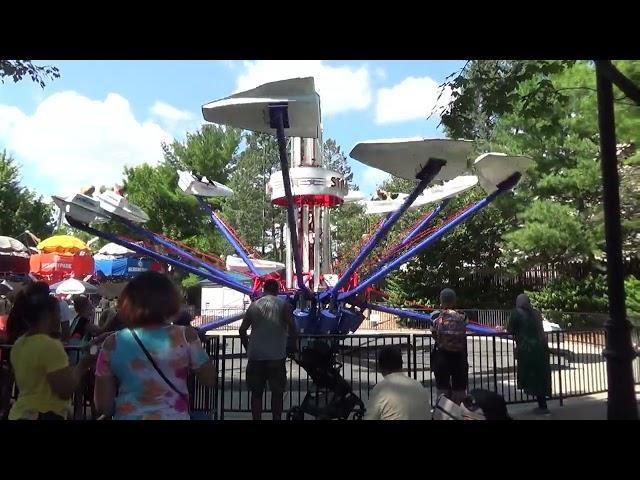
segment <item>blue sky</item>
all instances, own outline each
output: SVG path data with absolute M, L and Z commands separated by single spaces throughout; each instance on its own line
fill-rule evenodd
M 161 159 L 160 142 L 183 138 L 186 131 L 195 130 L 203 122 L 200 110 L 202 104 L 269 81 L 300 76 L 314 76 L 322 103 L 324 138 L 334 138 L 347 153 L 357 141 L 384 138 L 409 137 L 441 137 L 437 116 L 427 120 L 428 114 L 435 105 L 438 85 L 446 76 L 462 67 L 463 61 L 138 61 L 36 61 L 60 68 L 61 78 L 50 83 L 43 89 L 26 79 L 16 85 L 9 81 L 0 85 L 0 149 L 4 148 L 22 164 L 23 184 L 45 195 L 70 193 L 87 184 L 112 184 L 122 177 L 122 167 L 146 162 L 153 163 Z M 383 178 L 384 174 L 350 159 L 358 185 L 369 194 Z

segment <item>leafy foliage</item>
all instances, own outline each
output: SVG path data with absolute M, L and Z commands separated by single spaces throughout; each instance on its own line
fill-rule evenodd
M 262 256 L 281 262 L 285 255 L 284 250 L 283 232 L 286 214 L 283 208 L 273 206 L 267 188 L 271 175 L 280 169 L 277 140 L 272 136 L 266 134 L 248 133 L 243 137 L 247 147 L 238 155 L 233 167 L 233 172 L 230 176 L 228 185 L 234 190 L 234 195 L 226 200 L 222 211 L 224 216 L 247 244 L 257 249 Z
M 53 224 L 51 216 L 52 211 L 50 206 L 43 201 L 42 197 L 20 185 L 20 176 L 19 167 L 15 160 L 3 150 L 0 154 L 0 211 L 4 213 L 0 217 L 0 235 L 15 237 L 20 235 L 28 229 L 35 235 L 42 238 L 49 236 L 53 230 Z
M 369 220 L 364 214 L 364 208 L 356 203 L 347 203 L 331 210 L 331 222 L 335 229 L 332 235 L 333 249 L 337 258 L 348 256 L 360 242 L 362 235 L 366 233 L 370 225 Z M 343 176 L 347 183 L 349 191 L 359 191 L 358 185 L 354 183 L 352 171 L 345 154 L 333 139 L 327 139 L 323 146 L 323 167 L 338 172 Z
M 164 162 L 175 169 L 191 171 L 198 175 L 206 176 L 219 182 L 225 183 L 234 166 L 232 160 L 239 147 L 240 141 L 240 131 L 232 128 L 225 128 L 211 124 L 205 124 L 196 133 L 188 133 L 184 142 L 175 141 L 171 144 L 163 144 Z
M 633 276 L 629 276 L 625 281 L 626 304 L 627 312 L 628 316 L 640 317 L 640 279 Z
M 537 292 L 528 292 L 532 302 L 538 309 L 562 312 L 599 312 L 606 313 L 608 309 L 607 278 L 602 274 L 593 274 L 583 279 L 568 278 L 553 282 Z M 634 324 L 639 325 L 640 319 L 640 280 L 634 276 L 628 276 L 625 280 L 626 310 L 627 315 Z M 568 316 L 575 325 L 575 316 Z
M 441 116 L 441 122 L 449 137 L 475 139 L 478 153 L 493 151 L 529 155 L 535 162 L 512 195 L 497 202 L 447 235 L 390 278 L 388 285 L 395 303 L 434 303 L 440 288 L 446 285 L 459 288 L 461 301 L 471 306 L 503 307 L 512 303 L 521 286 L 490 283 L 504 272 L 522 272 L 536 266 L 579 261 L 589 266 L 597 279 L 604 260 L 604 240 L 595 79 L 593 66 L 590 62 L 570 61 L 469 61 L 462 71 L 450 76 L 441 88 L 450 89 L 452 100 Z M 639 256 L 640 234 L 640 185 L 638 181 L 638 154 L 633 152 L 621 161 L 621 201 L 625 254 L 627 258 Z M 619 142 L 634 145 L 638 140 L 640 108 L 630 104 L 618 92 L 615 107 Z M 567 291 L 565 303 L 554 307 L 574 310 L 573 304 L 601 311 L 607 300 L 595 293 L 591 304 L 585 303 L 590 290 L 597 287 L 595 280 L 568 279 L 576 283 L 576 292 Z M 637 84 L 640 79 L 640 61 L 619 61 L 616 66 Z M 546 302 L 551 306 L 551 292 L 545 288 Z M 461 199 L 455 200 L 449 211 L 459 208 Z M 401 185 L 400 191 L 408 191 L 409 185 Z M 476 192 L 476 199 L 483 195 Z
M 29 60 L 0 60 L 0 82 L 4 83 L 6 77 L 11 77 L 15 83 L 22 80 L 24 77 L 29 76 L 33 82 L 37 83 L 44 89 L 47 79 L 52 80 L 60 77 L 59 68 L 51 66 L 39 66 L 35 65 Z
M 239 144 L 239 131 L 207 125 L 200 130 L 188 136 L 184 142 L 175 142 L 170 145 L 163 145 L 164 159 L 157 167 L 145 164 L 125 169 L 124 187 L 129 199 L 146 211 L 150 218 L 146 226 L 150 230 L 167 236 L 199 250 L 220 255 L 232 252 L 230 248 L 219 232 L 214 229 L 206 215 L 201 210 L 198 202 L 193 196 L 187 195 L 178 188 L 178 175 L 175 169 L 184 169 L 195 172 L 217 181 L 225 181 Z M 220 204 L 218 199 L 211 202 L 214 207 Z M 112 229 L 119 231 L 118 225 L 111 225 Z
M 556 281 L 551 283 L 544 288 L 536 292 L 528 292 L 532 303 L 538 308 L 544 310 L 550 310 L 570 312 L 606 312 L 608 307 L 606 275 L 590 275 L 584 279 L 579 279 L 569 278 Z

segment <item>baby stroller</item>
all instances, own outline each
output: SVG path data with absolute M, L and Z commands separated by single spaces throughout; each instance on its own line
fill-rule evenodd
M 355 420 L 360 420 L 364 417 L 365 406 L 361 399 L 353 393 L 350 385 L 340 374 L 341 365 L 336 359 L 335 350 L 326 341 L 314 340 L 300 352 L 292 354 L 293 360 L 308 373 L 313 382 L 315 389 L 306 394 L 300 406 L 291 408 L 287 416 L 287 420 L 303 420 L 305 413 L 319 420 L 329 420 L 333 419 L 346 420 L 350 417 Z

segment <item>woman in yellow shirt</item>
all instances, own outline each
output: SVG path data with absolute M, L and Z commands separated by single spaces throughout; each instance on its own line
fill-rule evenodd
M 28 329 L 26 333 L 18 338 L 11 350 L 10 361 L 13 368 L 19 395 L 9 414 L 9 420 L 66 419 L 71 397 L 78 387 L 84 374 L 95 363 L 95 356 L 86 355 L 77 365 L 70 366 L 68 357 L 60 340 L 52 337 L 51 332 L 60 332 L 60 310 L 56 299 L 42 292 L 34 292 L 26 296 L 24 316 Z

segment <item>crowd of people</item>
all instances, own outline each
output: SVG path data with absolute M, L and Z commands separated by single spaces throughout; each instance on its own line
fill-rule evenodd
M 495 393 L 481 390 L 468 391 L 468 374 L 467 327 L 469 320 L 465 314 L 456 310 L 457 295 L 452 289 L 446 288 L 440 292 L 440 308 L 432 313 L 431 333 L 434 340 L 431 356 L 431 368 L 434 374 L 438 399 L 443 398 L 450 400 L 452 405 L 480 408 L 485 419 L 498 420 L 509 420 L 505 400 Z M 527 394 L 536 397 L 538 404 L 535 413 L 544 415 L 549 413 L 546 400 L 551 394 L 551 373 L 548 347 L 541 313 L 532 306 L 526 293 L 516 298 L 516 307 L 509 319 L 506 331 L 516 343 L 515 355 L 517 362 L 517 386 Z M 422 384 L 402 373 L 402 355 L 396 347 L 385 347 L 380 353 L 378 361 L 384 380 L 374 387 L 368 408 L 366 419 L 394 419 L 423 420 L 430 409 L 430 397 Z
M 194 374 L 202 385 L 215 387 L 216 376 L 215 367 L 202 345 L 197 331 L 184 323 L 180 294 L 169 278 L 159 273 L 145 272 L 129 282 L 118 299 L 117 308 L 105 308 L 98 325 L 94 323 L 94 307 L 86 296 L 78 296 L 73 300 L 75 315 L 69 322 L 69 308 L 65 302 L 49 294 L 49 285 L 43 282 L 32 283 L 16 295 L 6 323 L 6 340 L 11 346 L 9 360 L 11 368 L 3 371 L 2 392 L 4 414 L 10 420 L 65 420 L 73 410 L 71 400 L 73 396 L 90 399 L 94 418 L 132 420 L 155 419 L 190 419 L 188 384 L 189 373 Z M 8 400 L 11 396 L 10 387 L 15 382 L 18 392 L 17 398 L 11 406 Z
M 178 289 L 167 276 L 153 272 L 146 272 L 129 281 L 115 304 L 104 299 L 100 303 L 102 313 L 96 325 L 94 305 L 86 296 L 76 296 L 73 300 L 74 315 L 66 303 L 51 295 L 47 283 L 34 282 L 1 304 L 2 312 L 6 317 L 6 343 L 11 345 L 8 368 L 2 371 L 2 413 L 10 420 L 65 420 L 73 413 L 72 397 L 90 399 L 93 418 L 132 420 L 187 420 L 191 418 L 189 380 L 194 377 L 204 386 L 215 387 L 217 376 L 216 367 L 203 347 L 201 334 L 190 326 L 191 316 L 184 310 Z M 278 296 L 278 283 L 269 279 L 264 285 L 264 295 L 250 305 L 244 316 L 239 334 L 248 358 L 246 378 L 251 395 L 251 410 L 254 421 L 262 418 L 263 395 L 268 384 L 271 393 L 272 420 L 280 420 L 283 412 L 283 397 L 287 381 L 286 360 L 297 344 L 297 333 L 291 304 Z M 504 400 L 487 392 L 468 392 L 467 317 L 456 309 L 456 293 L 448 288 L 441 291 L 439 309 L 433 313 L 431 331 L 434 341 L 431 359 L 438 397 L 458 406 L 481 405 L 486 419 L 509 419 Z M 394 345 L 379 350 L 378 367 L 384 378 L 373 388 L 367 405 L 365 420 L 424 420 L 432 418 L 430 393 L 422 384 L 405 373 L 401 351 Z M 537 413 L 548 413 L 546 401 L 551 389 L 549 356 L 540 313 L 533 308 L 526 295 L 519 295 L 507 328 L 516 343 L 518 387 L 538 399 Z M 19 391 L 15 402 L 9 403 L 13 382 Z

